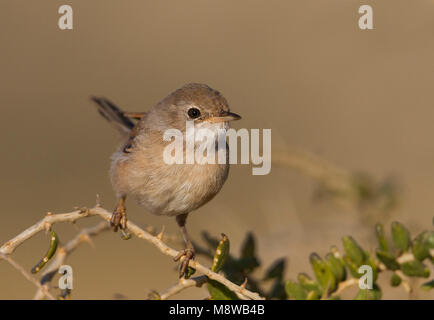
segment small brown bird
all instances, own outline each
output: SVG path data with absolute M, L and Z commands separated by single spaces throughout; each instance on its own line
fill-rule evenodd
M 217 142 L 219 129 L 228 129 L 228 121 L 241 119 L 239 115 L 230 112 L 226 99 L 217 91 L 203 84 L 192 83 L 186 85 L 175 91 L 158 103 L 147 112 L 124 112 L 105 98 L 92 97 L 93 101 L 97 103 L 99 113 L 116 127 L 122 135 L 122 145 L 112 156 L 112 161 L 110 171 L 111 182 L 119 200 L 114 210 L 111 221 L 114 231 L 121 230 L 126 231 L 127 225 L 125 202 L 127 196 L 131 196 L 150 213 L 158 215 L 175 216 L 186 244 L 186 249 L 174 261 L 186 256 L 180 267 L 180 278 L 184 275 L 187 269 L 189 261 L 194 258 L 195 252 L 186 229 L 186 220 L 190 212 L 200 207 L 209 201 L 219 192 L 227 178 L 229 170 L 229 163 L 202 164 L 195 162 L 191 164 L 166 164 L 163 158 L 163 152 L 169 142 L 163 140 L 163 133 L 170 128 L 177 129 L 186 135 L 186 121 L 194 121 L 194 128 L 207 128 L 214 134 Z M 229 149 L 225 143 L 226 160 L 229 156 Z M 183 149 L 185 159 L 186 148 Z

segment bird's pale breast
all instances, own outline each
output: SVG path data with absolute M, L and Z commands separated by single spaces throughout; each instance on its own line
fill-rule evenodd
M 154 150 L 150 152 L 149 148 L 142 148 L 128 155 L 117 151 L 112 158 L 111 175 L 112 183 L 119 196 L 126 195 L 134 197 L 140 205 L 152 214 L 173 216 L 193 211 L 212 199 L 221 189 L 228 175 L 229 164 L 178 164 L 168 165 L 163 162 L 161 157 Z

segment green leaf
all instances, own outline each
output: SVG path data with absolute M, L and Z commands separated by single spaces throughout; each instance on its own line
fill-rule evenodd
M 411 243 L 410 234 L 408 230 L 400 223 L 395 221 L 396 222 L 393 222 L 391 227 L 392 231 L 392 237 L 396 248 L 401 250 L 405 252 L 409 249 Z
M 344 263 L 339 259 L 335 257 L 332 253 L 328 253 L 326 256 L 326 262 L 334 276 L 337 282 L 345 281 L 346 277 L 346 271 Z
M 434 289 L 434 279 L 425 283 L 421 286 L 421 289 L 425 291 L 430 291 L 428 290 Z
M 278 279 L 282 279 L 285 270 L 286 260 L 285 258 L 281 258 L 281 259 L 276 260 L 268 269 L 264 278 L 264 280 L 274 279 L 274 278 Z
M 236 294 L 229 289 L 221 283 L 211 279 L 208 279 L 207 287 L 210 294 L 212 300 L 239 300 Z
M 378 250 L 376 250 L 376 255 L 379 260 L 390 270 L 398 270 L 400 267 L 399 263 L 396 260 L 394 256 L 394 255 L 389 252 L 382 251 Z
M 328 265 L 320 258 L 318 254 L 314 253 L 312 253 L 310 257 L 310 262 L 312 265 L 314 273 L 319 283 L 323 290 L 326 290 L 330 292 L 336 289 L 336 279 Z
M 418 236 L 417 239 L 420 239 L 423 244 L 429 249 L 434 249 L 434 231 L 425 231 Z
M 417 260 L 422 261 L 427 258 L 430 257 L 429 246 L 425 243 L 424 238 L 424 233 L 423 233 L 413 240 L 412 245 L 412 251 L 413 255 Z
M 385 236 L 384 227 L 382 224 L 376 224 L 375 228 L 376 232 L 376 236 L 378 241 L 379 248 L 383 251 L 387 252 L 389 250 L 387 241 Z
M 319 300 L 321 298 L 316 291 L 310 291 L 307 295 L 306 300 Z
M 396 274 L 394 273 L 391 278 L 390 283 L 392 287 L 396 287 L 400 285 L 402 281 L 401 277 L 400 277 Z
M 429 277 L 430 273 L 430 271 L 428 267 L 427 267 L 421 262 L 417 260 L 411 260 L 413 261 L 406 262 L 401 264 L 401 269 L 404 274 L 408 276 L 415 277 Z
M 357 266 L 359 266 L 363 264 L 366 258 L 364 251 L 362 249 L 357 243 L 351 236 L 344 236 L 342 239 L 345 252 Z
M 376 282 L 377 280 L 379 271 L 378 268 L 376 261 L 368 254 L 367 255 L 368 257 L 366 263 L 367 265 L 371 266 L 373 274 L 373 282 Z
M 358 271 L 359 267 L 355 264 L 349 256 L 345 255 L 343 258 L 343 260 L 345 264 L 349 270 L 352 276 L 356 278 L 360 278 L 362 274 L 361 275 Z
M 380 300 L 382 296 L 381 289 L 375 284 L 374 283 L 373 289 L 360 289 L 355 298 L 355 300 Z
M 297 277 L 297 279 L 300 285 L 308 292 L 312 291 L 316 291 L 319 296 L 323 295 L 322 294 L 322 291 L 318 283 L 310 278 L 307 274 L 303 273 L 299 273 Z
M 31 269 L 31 273 L 35 273 L 39 272 L 54 255 L 57 249 L 59 240 L 57 234 L 53 231 L 55 230 L 51 230 L 50 237 L 50 244 L 49 248 L 47 252 L 41 260 Z
M 434 249 L 434 231 L 429 231 L 431 232 L 425 232 L 424 235 L 423 239 L 424 243 L 428 246 L 429 249 Z
M 287 281 L 285 285 L 285 290 L 287 294 L 288 298 L 292 298 L 296 300 L 306 300 L 307 298 L 307 293 L 305 289 L 299 284 L 295 282 L 291 281 Z
M 228 256 L 229 256 L 230 244 L 228 237 L 224 234 L 222 232 L 221 237 L 221 239 L 217 246 L 215 254 L 213 259 L 213 263 L 211 269 L 214 272 L 219 272 L 222 268 Z

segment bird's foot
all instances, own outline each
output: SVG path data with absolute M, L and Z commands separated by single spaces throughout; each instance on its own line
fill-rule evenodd
M 126 225 L 127 221 L 126 210 L 123 204 L 123 203 L 120 202 L 116 207 L 112 215 L 110 220 L 110 224 L 115 232 L 120 228 L 122 230 L 126 230 Z
M 181 263 L 179 270 L 179 278 L 181 278 L 186 275 L 188 270 L 189 262 L 195 258 L 195 253 L 194 249 L 190 248 L 189 249 L 185 249 L 181 251 L 180 251 L 178 255 L 174 257 L 174 261 L 179 261 L 183 256 L 184 258 Z

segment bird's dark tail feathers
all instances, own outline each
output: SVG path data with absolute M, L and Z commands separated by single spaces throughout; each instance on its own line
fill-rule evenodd
M 129 117 L 125 116 L 125 113 L 121 111 L 118 107 L 107 99 L 102 97 L 96 97 L 92 96 L 91 99 L 93 101 L 97 104 L 97 110 L 101 116 L 102 116 L 112 124 L 122 134 L 129 134 L 132 129 L 136 124 L 132 121 L 131 121 Z

